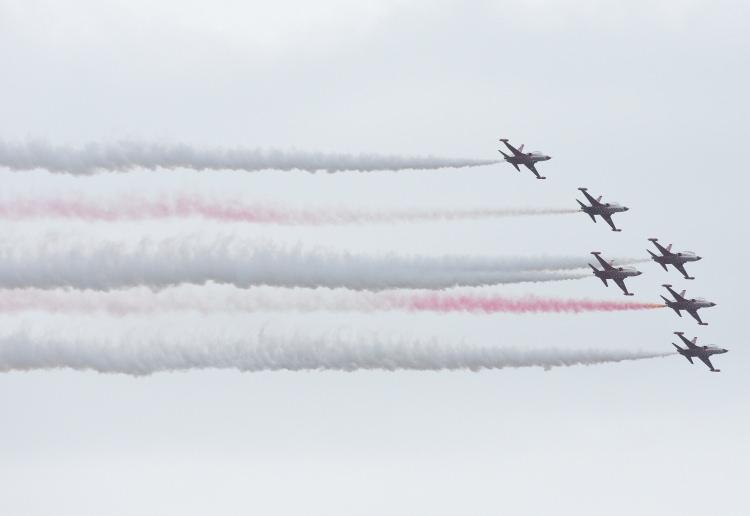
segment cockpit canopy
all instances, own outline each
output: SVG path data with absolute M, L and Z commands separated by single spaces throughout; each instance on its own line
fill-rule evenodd
M 699 302 L 706 302 L 708 301 L 704 298 L 696 297 L 698 298 L 693 298 L 694 301 Z
M 533 151 L 529 154 L 535 157 L 545 157 L 545 155 L 540 151 Z
M 620 268 L 624 271 L 631 272 L 637 272 L 637 270 L 635 267 L 629 266 L 624 266 Z
M 680 253 L 684 256 L 695 257 L 696 255 L 696 253 L 691 251 L 683 251 Z

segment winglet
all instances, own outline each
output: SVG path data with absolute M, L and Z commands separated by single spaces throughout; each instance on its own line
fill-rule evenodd
M 602 253 L 599 251 L 594 251 L 589 254 L 595 255 L 599 255 Z
M 651 237 L 653 238 L 648 238 L 649 241 L 654 242 L 658 241 L 658 238 L 655 238 Z
M 675 331 L 677 332 L 673 332 L 674 334 L 679 335 L 684 335 L 684 332 L 680 331 Z
M 670 284 L 662 284 L 662 286 L 667 288 L 671 288 L 673 286 Z
M 501 138 L 498 140 L 505 143 L 509 141 L 507 138 Z
M 587 189 L 586 187 L 585 187 L 579 187 L 578 190 L 583 192 L 588 190 Z

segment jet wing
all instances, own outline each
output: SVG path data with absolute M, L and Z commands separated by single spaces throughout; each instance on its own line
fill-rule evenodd
M 697 310 L 693 309 L 687 309 L 688 312 L 699 324 L 704 325 L 703 321 L 702 321 L 697 312 Z
M 536 169 L 534 164 L 532 163 L 524 163 L 524 164 L 528 169 L 534 173 L 536 177 L 540 179 L 542 178 Z
M 712 371 L 715 370 L 708 356 L 699 356 L 698 358 L 712 370 Z
M 612 229 L 614 231 L 618 231 L 613 222 L 610 215 L 601 215 L 602 217 Z
M 687 279 L 691 279 L 686 270 L 684 267 L 684 264 L 678 263 L 676 263 L 672 265 Z
M 678 294 L 678 293 L 671 288 L 671 286 L 663 285 L 665 286 L 676 301 L 686 301 L 686 300 L 683 295 Z M 684 290 L 683 293 L 684 295 Z
M 511 145 L 507 140 L 501 140 L 515 156 L 522 156 L 523 154 L 520 150 Z
M 666 256 L 671 254 L 671 252 L 664 247 L 655 240 L 652 240 L 653 243 L 662 254 L 662 255 Z
M 693 341 L 688 340 L 682 333 L 676 333 L 678 336 L 688 348 L 692 349 L 697 347 L 696 343 L 697 339 L 696 337 Z
M 591 204 L 593 206 L 597 206 L 601 205 L 601 203 L 587 192 L 585 189 L 579 189 Z
M 613 280 L 623 292 L 627 295 L 631 295 L 628 291 L 623 279 L 617 278 L 619 279 L 613 279 Z
M 602 258 L 599 254 L 594 255 L 601 265 L 605 270 L 610 270 L 615 268 L 609 263 Z

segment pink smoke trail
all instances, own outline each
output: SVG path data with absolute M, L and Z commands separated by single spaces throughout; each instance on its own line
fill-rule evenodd
M 15 219 L 57 217 L 101 221 L 135 220 L 169 218 L 200 217 L 217 221 L 293 225 L 347 224 L 371 222 L 412 222 L 436 220 L 452 220 L 520 216 L 548 215 L 578 213 L 578 209 L 542 208 L 442 210 L 418 210 L 377 211 L 340 209 L 328 210 L 298 210 L 243 203 L 236 200 L 208 200 L 190 196 L 180 196 L 170 199 L 146 199 L 124 198 L 105 203 L 76 199 L 23 199 L 0 202 L 0 218 Z

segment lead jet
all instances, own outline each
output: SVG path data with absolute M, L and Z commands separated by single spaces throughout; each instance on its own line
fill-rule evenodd
M 601 271 L 589 263 L 589 265 L 592 269 L 595 276 L 602 280 L 606 287 L 608 285 L 607 280 L 612 280 L 620 287 L 626 296 L 632 296 L 633 294 L 628 291 L 624 282 L 625 278 L 635 276 L 641 275 L 642 273 L 633 267 L 614 266 L 613 261 L 608 262 L 601 258 L 599 251 L 590 253 L 595 256 L 603 268 Z
M 628 211 L 629 208 L 620 205 L 616 203 L 605 203 L 601 202 L 602 196 L 600 196 L 596 199 L 587 192 L 587 188 L 581 187 L 577 189 L 580 190 L 591 204 L 591 206 L 587 206 L 582 202 L 580 200 L 576 199 L 580 206 L 582 211 L 589 215 L 596 224 L 596 215 L 600 216 L 612 229 L 612 231 L 619 232 L 621 229 L 616 228 L 611 218 L 611 216 L 615 213 Z
M 672 309 L 682 318 L 681 312 L 682 310 L 686 311 L 701 325 L 706 325 L 709 323 L 704 323 L 699 316 L 697 312 L 700 308 L 713 307 L 717 304 L 701 298 L 694 298 L 688 299 L 684 297 L 686 292 L 684 289 L 680 294 L 671 289 L 672 285 L 664 284 L 663 286 L 671 293 L 675 300 L 670 300 L 662 296 L 666 306 Z
M 720 370 L 714 368 L 710 360 L 710 356 L 716 354 L 722 354 L 728 352 L 728 349 L 720 348 L 713 346 L 697 346 L 697 336 L 691 341 L 684 337 L 684 332 L 674 332 L 684 343 L 687 347 L 687 349 L 680 348 L 677 344 L 672 343 L 679 353 L 682 355 L 692 364 L 693 362 L 692 358 L 697 357 L 698 358 L 709 367 L 711 372 L 720 372 Z
M 667 265 L 671 265 L 676 268 L 679 272 L 683 274 L 684 278 L 691 280 L 695 278 L 688 275 L 684 267 L 684 263 L 697 261 L 703 258 L 690 251 L 675 252 L 671 252 L 672 244 L 669 244 L 666 248 L 659 244 L 657 238 L 649 238 L 648 240 L 654 243 L 662 255 L 657 255 L 648 249 L 648 251 L 654 261 L 662 266 L 665 271 L 668 270 Z
M 497 150 L 504 156 L 505 161 L 509 162 L 514 166 L 516 170 L 520 172 L 519 165 L 523 165 L 533 172 L 537 179 L 546 179 L 546 177 L 540 175 L 536 169 L 535 163 L 551 159 L 551 157 L 540 152 L 531 152 L 527 153 L 523 152 L 524 145 L 522 144 L 518 149 L 509 144 L 507 139 L 500 139 L 500 141 L 504 143 L 512 153 L 512 155 L 508 155 L 501 150 Z

